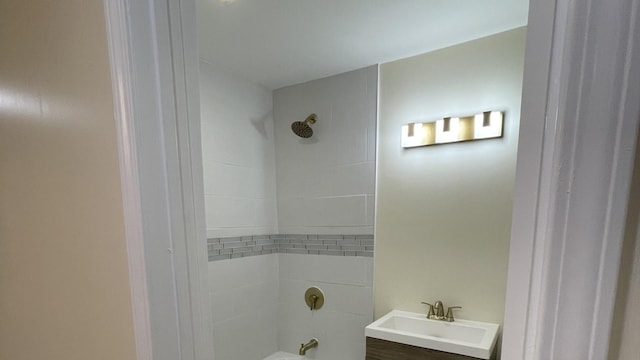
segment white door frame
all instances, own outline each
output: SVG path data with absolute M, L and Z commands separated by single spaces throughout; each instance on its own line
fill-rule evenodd
M 640 36 L 640 0 L 532 0 L 530 4 L 521 120 L 502 354 L 503 359 L 606 359 L 622 239 L 640 109 Z M 199 119 L 195 0 L 104 0 L 107 18 L 124 199 L 135 332 L 139 360 L 213 359 L 211 317 L 206 284 L 206 252 Z
M 199 92 L 194 1 L 154 0 L 104 0 L 111 61 L 114 103 L 119 143 L 121 173 L 134 326 L 138 360 L 213 360 L 212 321 L 207 282 L 207 254 L 204 215 L 204 198 L 200 139 Z
M 522 109 L 508 277 L 502 354 L 505 359 L 607 359 L 623 236 L 640 113 L 640 1 L 636 0 L 531 0 L 526 52 Z

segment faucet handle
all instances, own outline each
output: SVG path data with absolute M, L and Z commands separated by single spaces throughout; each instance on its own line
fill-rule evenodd
M 439 320 L 442 320 L 444 317 L 444 306 L 442 302 L 442 301 L 439 300 L 434 303 L 434 304 L 436 316 Z
M 421 303 L 429 306 L 428 312 L 429 313 L 425 316 L 430 319 L 430 318 L 435 317 L 434 307 L 435 306 L 431 304 L 426 302 L 421 302 Z
M 445 320 L 449 322 L 453 322 L 454 320 L 452 309 L 462 309 L 462 307 L 458 306 L 450 306 L 452 307 L 448 307 L 447 313 L 445 317 Z

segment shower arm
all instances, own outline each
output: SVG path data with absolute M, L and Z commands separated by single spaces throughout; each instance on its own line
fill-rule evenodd
M 317 116 L 316 114 L 312 114 L 308 116 L 304 121 L 305 124 L 315 124 L 315 123 L 317 120 Z

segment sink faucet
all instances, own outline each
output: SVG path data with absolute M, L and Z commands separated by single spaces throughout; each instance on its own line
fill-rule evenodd
M 444 309 L 444 304 L 439 300 L 432 304 L 434 305 L 424 302 L 421 303 L 429 306 L 428 312 L 426 318 L 434 320 L 439 320 L 443 321 L 452 322 L 455 320 L 453 316 L 453 309 L 460 309 L 463 307 L 457 306 L 453 306 L 448 308 L 446 315 L 445 316 Z
M 305 355 L 307 350 L 318 346 L 318 341 L 316 338 L 312 338 L 307 344 L 301 344 L 301 346 L 299 350 L 299 355 Z
M 435 318 L 439 320 L 442 320 L 444 317 L 444 307 L 443 303 L 439 300 L 437 300 L 434 305 L 435 314 Z

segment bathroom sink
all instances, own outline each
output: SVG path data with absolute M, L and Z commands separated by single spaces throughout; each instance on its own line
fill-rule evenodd
M 365 336 L 430 349 L 484 359 L 490 358 L 496 343 L 499 328 L 498 324 L 488 323 L 457 319 L 453 322 L 426 319 L 424 314 L 393 310 L 365 328 Z

